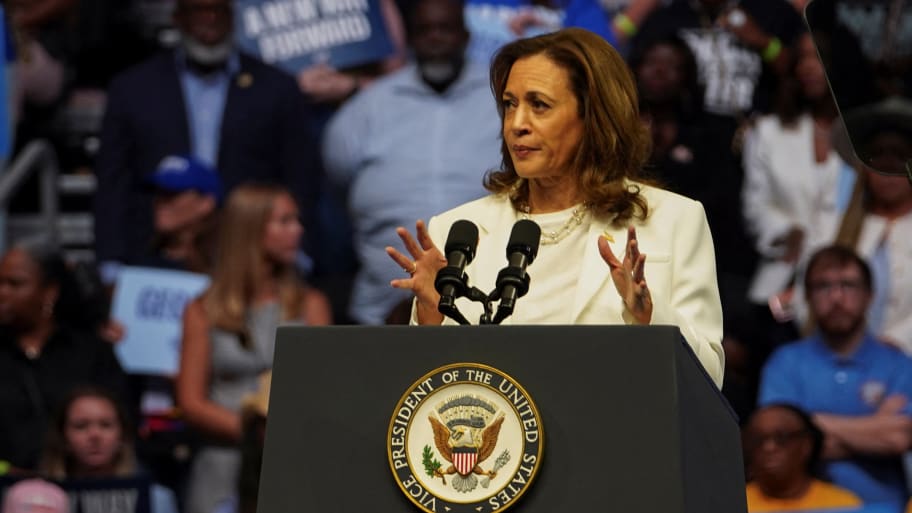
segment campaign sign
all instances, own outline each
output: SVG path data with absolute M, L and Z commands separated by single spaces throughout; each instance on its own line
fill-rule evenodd
M 178 271 L 138 267 L 124 267 L 118 275 L 112 308 L 112 317 L 125 326 L 125 337 L 115 347 L 121 364 L 128 373 L 159 375 L 175 375 L 178 369 L 183 312 L 187 303 L 201 293 L 209 285 L 209 278 L 204 275 Z
M 129 478 L 112 478 L 86 479 L 59 481 L 52 481 L 65 492 L 69 501 L 69 513 L 151 513 L 151 502 L 150 481 L 143 477 L 131 477 Z M 6 476 L 0 479 L 0 497 L 4 497 L 9 490 L 18 480 L 13 477 Z M 31 509 L 16 509 L 16 511 L 45 511 L 40 508 L 41 497 L 27 497 L 26 500 Z
M 236 0 L 235 7 L 236 38 L 241 48 L 294 74 L 314 64 L 326 63 L 338 69 L 343 69 L 381 60 L 393 51 L 382 16 L 379 0 Z

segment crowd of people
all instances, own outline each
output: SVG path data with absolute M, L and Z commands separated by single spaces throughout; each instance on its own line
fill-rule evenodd
M 912 445 L 912 297 L 904 291 L 912 252 L 912 182 L 873 171 L 848 149 L 823 65 L 863 50 L 852 38 L 817 47 L 801 20 L 802 0 L 721 0 L 406 0 L 379 3 L 393 51 L 375 65 L 337 70 L 322 62 L 293 75 L 237 49 L 232 0 L 174 0 L 172 21 L 179 38 L 167 49 L 127 43 L 102 67 L 86 55 L 132 37 L 121 10 L 88 0 L 11 1 L 2 3 L 11 35 L 16 146 L 37 135 L 60 140 L 53 118 L 87 87 L 104 93 L 105 111 L 89 166 L 96 176 L 94 263 L 66 262 L 59 249 L 37 238 L 9 243 L 0 262 L 0 473 L 13 480 L 38 476 L 58 482 L 110 479 L 141 479 L 153 513 L 253 512 L 276 327 L 280 324 L 442 324 L 435 275 L 448 264 L 441 250 L 452 222 L 467 218 L 479 227 L 478 252 L 468 274 L 472 284 L 494 286 L 512 225 L 525 218 L 541 226 L 541 247 L 528 271 L 533 283 L 507 324 L 675 324 L 739 416 L 742 427 L 749 512 L 880 506 L 903 512 L 911 496 L 903 458 Z M 176 413 L 178 441 L 156 455 L 144 404 L 149 381 L 124 371 L 114 349 L 131 327 L 110 316 L 111 295 L 126 265 L 208 275 L 208 286 L 183 310 L 177 375 L 164 379 Z M 32 492 L 66 506 L 49 484 L 26 479 L 9 490 L 3 511 L 18 511 Z M 859 141 L 867 149 L 909 144 L 912 120 Z M 890 76 L 859 77 L 859 99 L 890 82 Z M 903 164 L 889 151 L 879 153 L 878 168 L 898 171 Z M 896 114 L 894 110 L 846 120 L 862 126 Z M 464 307 L 470 319 L 483 312 Z

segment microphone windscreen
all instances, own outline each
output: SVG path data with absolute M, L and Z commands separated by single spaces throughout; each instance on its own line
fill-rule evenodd
M 465 220 L 457 220 L 451 227 L 445 245 L 445 254 L 449 255 L 452 251 L 459 251 L 465 254 L 467 260 L 466 264 L 471 263 L 475 255 L 479 234 L 477 226 L 472 222 Z
M 541 230 L 538 224 L 533 221 L 527 219 L 523 219 L 518 221 L 514 224 L 506 250 L 507 258 L 510 258 L 511 254 L 515 252 L 520 252 L 527 255 L 530 264 L 534 260 L 537 255 L 541 238 Z

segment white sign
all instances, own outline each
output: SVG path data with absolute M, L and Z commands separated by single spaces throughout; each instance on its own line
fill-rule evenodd
M 142 267 L 125 267 L 120 270 L 113 299 L 112 317 L 125 326 L 125 336 L 115 347 L 120 362 L 126 372 L 138 374 L 165 375 L 172 376 L 178 372 L 183 311 L 187 303 L 202 293 L 209 284 L 208 276 L 186 272 Z

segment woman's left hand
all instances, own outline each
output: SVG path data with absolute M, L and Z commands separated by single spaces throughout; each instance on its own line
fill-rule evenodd
M 598 243 L 599 251 L 602 257 L 609 266 L 613 282 L 627 309 L 640 324 L 646 324 L 650 322 L 653 309 L 653 305 L 650 293 L 646 283 L 644 271 L 645 267 L 646 255 L 639 252 L 635 228 L 631 226 L 628 230 L 626 249 L 623 261 L 619 260 L 614 254 L 604 236 L 599 237 Z

